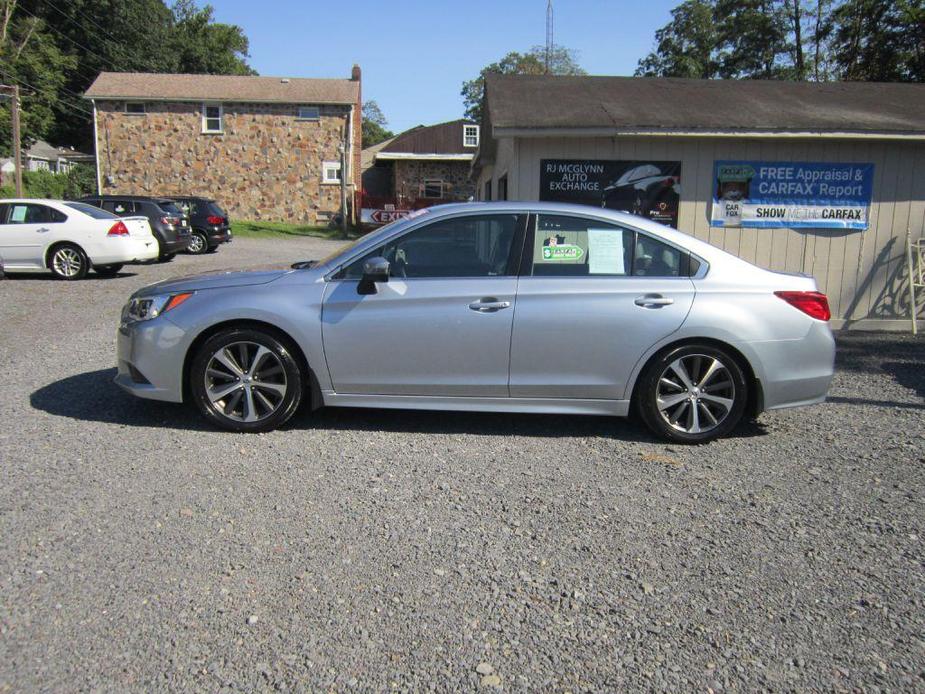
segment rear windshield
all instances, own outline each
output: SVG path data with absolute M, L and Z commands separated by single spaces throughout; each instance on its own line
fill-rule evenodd
M 156 203 L 164 212 L 170 215 L 183 216 L 185 215 L 176 204 L 172 202 L 166 201 L 160 201 Z
M 94 206 L 85 203 L 75 202 L 65 202 L 64 204 L 69 207 L 90 216 L 95 219 L 118 219 L 117 216 L 109 212 Z
M 225 217 L 227 216 L 225 211 L 221 208 L 219 204 L 213 201 L 209 201 L 207 204 L 207 209 L 209 214 Z

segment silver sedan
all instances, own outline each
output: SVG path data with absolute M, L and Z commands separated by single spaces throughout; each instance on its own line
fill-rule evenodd
M 743 419 L 767 410 L 822 403 L 833 375 L 834 348 L 827 301 L 811 277 L 763 270 L 679 231 L 627 214 L 589 207 L 538 203 L 440 205 L 379 229 L 327 258 L 278 271 L 222 273 L 161 282 L 136 291 L 124 309 L 118 333 L 118 384 L 133 395 L 157 400 L 194 403 L 206 419 L 223 428 L 246 432 L 266 431 L 284 424 L 304 402 L 313 409 L 328 406 L 609 415 L 637 414 L 655 434 L 675 442 L 700 443 L 728 433 Z

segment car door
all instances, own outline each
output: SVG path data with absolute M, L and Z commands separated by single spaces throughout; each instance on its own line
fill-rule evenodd
M 3 256 L 5 267 L 32 268 L 44 268 L 43 250 L 54 227 L 51 221 L 54 210 L 44 205 L 14 202 L 5 204 L 6 212 L 0 230 L 0 256 Z
M 572 215 L 537 214 L 530 218 L 517 294 L 517 305 L 512 334 L 510 388 L 511 397 L 613 399 L 625 399 L 627 381 L 635 364 L 647 349 L 679 328 L 689 312 L 694 295 L 688 254 L 655 238 L 618 225 Z
M 452 216 L 419 226 L 379 246 L 337 273 L 325 289 L 322 318 L 324 352 L 335 392 L 347 394 L 419 395 L 434 396 L 507 396 L 510 343 L 520 251 L 522 247 L 525 216 L 508 213 Z M 358 284 L 366 258 L 384 257 L 391 263 L 388 283 L 377 283 L 375 294 L 358 294 Z

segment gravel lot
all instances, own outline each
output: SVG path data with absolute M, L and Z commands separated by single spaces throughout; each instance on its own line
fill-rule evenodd
M 0 282 L 0 422 L 0 691 L 298 690 L 672 690 L 925 690 L 925 510 L 925 341 L 903 336 L 850 335 L 840 339 L 839 371 L 829 404 L 765 415 L 734 438 L 695 448 L 658 444 L 635 422 L 594 418 L 334 410 L 299 414 L 285 430 L 263 435 L 234 435 L 210 430 L 187 408 L 135 400 L 112 385 L 115 330 L 121 305 L 132 290 L 160 278 L 209 269 L 278 263 L 319 256 L 337 244 L 313 240 L 239 240 L 212 256 L 177 258 L 172 264 L 138 267 L 115 279 L 62 283 L 41 275 Z

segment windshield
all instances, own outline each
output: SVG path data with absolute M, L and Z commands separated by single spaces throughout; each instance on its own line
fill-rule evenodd
M 84 203 L 74 202 L 65 202 L 64 204 L 69 207 L 90 216 L 95 219 L 119 219 L 116 215 L 102 209 Z
M 348 253 L 360 244 L 368 239 L 369 234 L 366 234 L 356 239 L 348 245 L 339 248 L 317 262 L 316 266 L 320 266 L 325 265 L 335 260 L 340 256 Z M 378 236 L 381 232 L 385 232 L 427 213 L 428 209 L 424 209 L 416 210 L 404 217 L 395 220 L 379 228 L 375 232 Z

